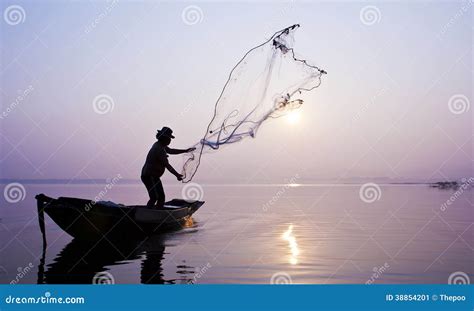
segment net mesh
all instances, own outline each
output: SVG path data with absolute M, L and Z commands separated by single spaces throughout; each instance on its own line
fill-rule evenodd
M 202 139 L 194 145 L 195 151 L 185 155 L 185 159 L 182 171 L 184 177 L 182 182 L 190 182 L 195 175 L 199 167 L 202 155 L 208 152 L 215 152 L 225 145 L 236 143 L 248 137 L 255 138 L 259 128 L 266 120 L 278 118 L 299 107 L 303 104 L 301 93 L 312 91 L 321 85 L 321 76 L 327 73 L 318 67 L 308 64 L 306 60 L 297 57 L 293 48 L 294 44 L 294 33 L 300 26 L 296 24 L 276 32 L 266 41 L 248 50 L 232 69 L 215 103 L 213 114 Z

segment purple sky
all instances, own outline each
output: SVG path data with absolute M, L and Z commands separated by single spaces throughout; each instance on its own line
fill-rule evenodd
M 173 143 L 175 147 L 188 147 L 200 139 L 211 116 L 213 105 L 230 69 L 247 49 L 264 40 L 276 31 L 295 23 L 303 26 L 297 31 L 295 48 L 301 55 L 329 72 L 319 89 L 305 97 L 305 103 L 293 121 L 286 119 L 272 120 L 262 126 L 256 139 L 229 146 L 218 153 L 204 156 L 195 180 L 237 180 L 279 182 L 297 175 L 306 180 L 317 180 L 359 177 L 370 178 L 380 177 L 426 180 L 467 177 L 473 174 L 472 46 L 472 5 L 467 2 L 374 2 L 372 7 L 366 3 L 290 2 L 271 3 L 163 2 L 92 1 L 66 2 L 2 1 L 0 87 L 1 105 L 0 165 L 2 178 L 107 178 L 120 174 L 125 178 L 138 178 L 146 153 L 153 142 L 156 129 L 165 125 L 173 128 L 177 137 Z M 94 98 L 105 93 L 114 103 L 103 115 L 94 110 Z M 179 170 L 182 163 L 182 156 L 173 156 L 172 163 Z

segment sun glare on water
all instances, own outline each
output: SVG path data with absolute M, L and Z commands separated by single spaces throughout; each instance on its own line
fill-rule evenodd
M 296 237 L 293 234 L 293 226 L 294 225 L 290 224 L 287 231 L 283 233 L 283 234 L 282 238 L 288 242 L 290 251 L 290 256 L 289 260 L 290 264 L 295 265 L 298 263 L 298 258 L 297 258 L 300 252 L 296 241 Z

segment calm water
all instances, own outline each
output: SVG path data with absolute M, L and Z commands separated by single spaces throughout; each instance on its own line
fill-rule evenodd
M 359 193 L 360 185 L 303 185 L 288 187 L 281 185 L 203 185 L 205 205 L 194 215 L 193 220 L 182 230 L 152 237 L 142 242 L 123 241 L 90 245 L 73 240 L 46 216 L 48 246 L 43 266 L 41 236 L 38 226 L 34 195 L 42 192 L 51 196 L 67 196 L 94 198 L 104 185 L 26 185 L 26 200 L 15 204 L 7 203 L 2 197 L 0 237 L 0 283 L 9 283 L 16 278 L 21 283 L 35 283 L 39 280 L 49 283 L 90 283 L 98 272 L 108 271 L 116 283 L 261 283 L 278 282 L 309 283 L 366 283 L 369 279 L 376 283 L 446 283 L 453 272 L 464 272 L 474 279 L 473 191 L 466 191 L 444 210 L 439 209 L 456 190 L 441 190 L 422 185 L 381 185 L 381 199 L 372 203 L 362 202 Z M 108 194 L 107 199 L 122 203 L 143 203 L 147 200 L 142 185 L 116 185 Z M 181 186 L 167 186 L 168 198 L 181 197 Z

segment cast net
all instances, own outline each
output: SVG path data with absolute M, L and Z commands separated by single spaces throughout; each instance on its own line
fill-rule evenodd
M 185 155 L 185 160 L 182 172 L 184 177 L 182 182 L 190 182 L 195 175 L 199 167 L 202 155 L 209 152 L 215 152 L 225 145 L 236 143 L 248 137 L 255 138 L 259 128 L 266 120 L 278 118 L 303 105 L 302 94 L 313 90 L 320 86 L 322 77 L 326 72 L 302 59 L 297 57 L 293 48 L 294 44 L 294 33 L 300 26 L 296 24 L 275 33 L 266 41 L 248 50 L 232 69 L 215 103 L 213 114 L 202 139 L 194 146 L 196 150 Z

